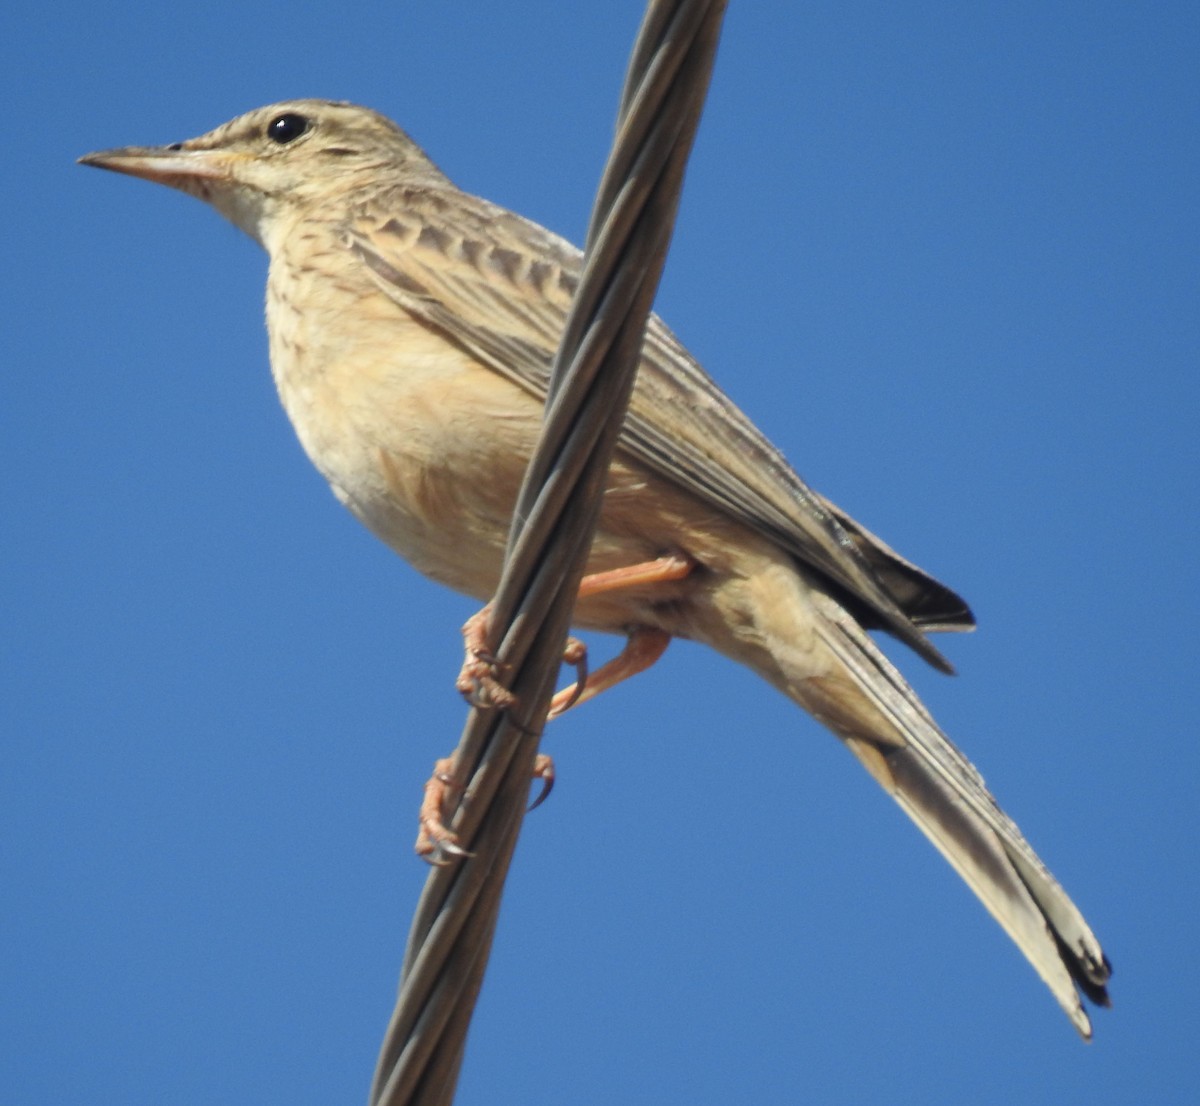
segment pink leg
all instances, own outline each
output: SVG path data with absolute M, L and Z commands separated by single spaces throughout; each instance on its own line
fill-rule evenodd
M 660 631 L 640 627 L 633 629 L 622 653 L 589 677 L 586 668 L 587 648 L 575 639 L 569 639 L 563 659 L 577 668 L 577 679 L 573 687 L 556 695 L 551 708 L 551 717 L 648 668 L 660 657 L 670 638 Z M 499 682 L 499 663 L 487 647 L 487 631 L 491 608 L 489 603 L 463 625 L 465 659 L 455 686 L 473 705 L 503 709 L 511 707 L 515 701 L 512 692 Z M 682 554 L 670 554 L 651 561 L 588 575 L 581 580 L 578 595 L 580 599 L 626 589 L 681 580 L 691 574 L 696 564 Z
M 588 700 L 651 667 L 663 654 L 671 639 L 664 631 L 643 627 L 635 627 L 630 632 L 622 652 L 590 675 L 557 693 L 552 700 L 548 718 L 556 718 L 572 707 Z

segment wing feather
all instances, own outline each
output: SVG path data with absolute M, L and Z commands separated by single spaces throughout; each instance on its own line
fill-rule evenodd
M 638 377 L 620 447 L 643 464 L 773 540 L 829 580 L 865 624 L 889 630 L 941 670 L 952 670 L 925 636 L 921 629 L 964 629 L 974 625 L 968 608 L 958 596 L 910 564 L 805 484 L 777 450 L 719 388 L 657 316 L 651 316 Z M 346 242 L 367 267 L 381 290 L 403 308 L 539 399 L 547 393 L 550 368 L 582 265 L 577 248 L 537 225 L 479 198 L 454 195 L 454 230 L 440 217 L 446 205 L 436 190 L 422 189 L 419 200 L 407 189 L 392 188 L 362 205 L 347 225 Z

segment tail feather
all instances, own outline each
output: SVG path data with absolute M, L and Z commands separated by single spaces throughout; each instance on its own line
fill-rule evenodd
M 1076 986 L 1096 1004 L 1109 1005 L 1105 984 L 1112 970 L 1097 940 L 1075 905 L 988 791 L 979 773 L 937 726 L 909 686 L 857 623 L 827 595 L 815 594 L 819 638 L 836 660 L 831 675 L 801 674 L 785 683 L 791 696 L 836 732 L 953 866 L 1028 959 L 1085 1040 L 1092 1035 Z

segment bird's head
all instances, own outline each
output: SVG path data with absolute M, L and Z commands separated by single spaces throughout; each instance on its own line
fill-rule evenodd
M 445 178 L 402 130 L 384 116 L 365 108 L 342 102 L 306 99 L 282 102 L 248 112 L 200 136 L 165 146 L 127 147 L 89 153 L 80 162 L 168 185 L 209 202 L 241 229 L 269 247 L 272 228 L 289 212 L 303 213 L 309 205 L 339 193 L 350 194 L 357 180 L 391 179 L 400 184 L 445 183 Z

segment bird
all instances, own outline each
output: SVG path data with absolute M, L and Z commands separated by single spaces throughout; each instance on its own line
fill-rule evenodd
M 496 589 L 516 493 L 538 436 L 551 365 L 582 264 L 579 249 L 532 221 L 457 188 L 404 130 L 380 113 L 346 102 L 299 98 L 252 110 L 198 137 L 161 146 L 130 146 L 86 154 L 79 162 L 170 186 L 205 201 L 262 245 L 269 257 L 266 312 L 271 370 L 283 406 L 307 455 L 351 513 L 426 577 L 485 601 Z M 1024 954 L 1084 1040 L 1093 1032 L 1082 999 L 1107 1007 L 1111 964 L 1083 915 L 868 631 L 889 633 L 939 670 L 953 671 L 927 634 L 973 629 L 974 615 L 958 595 L 908 561 L 806 483 L 656 316 L 652 314 L 573 619 L 576 627 L 625 635 L 629 643 L 615 677 L 649 665 L 671 638 L 693 639 L 750 668 L 834 733 L 945 857 Z

